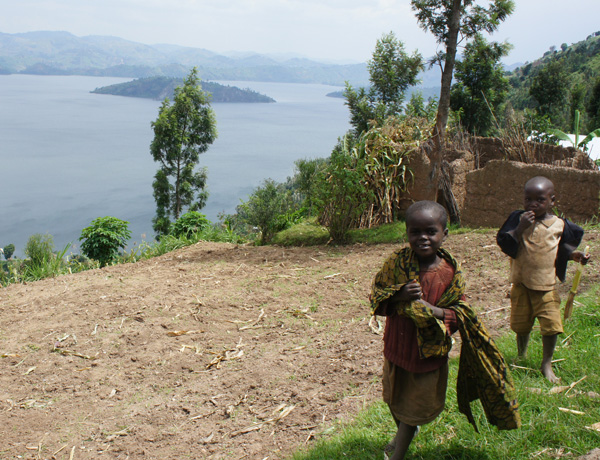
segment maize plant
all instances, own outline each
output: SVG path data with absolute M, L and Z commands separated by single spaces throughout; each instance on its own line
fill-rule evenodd
M 364 177 L 367 188 L 372 191 L 375 200 L 367 210 L 369 214 L 368 221 L 362 224 L 366 226 L 377 225 L 391 222 L 398 218 L 397 204 L 413 178 L 413 173 L 409 166 L 409 160 L 412 153 L 420 149 L 421 143 L 429 137 L 432 127 L 430 123 L 423 119 L 411 118 L 400 119 L 396 117 L 390 117 L 380 126 L 373 127 L 362 135 L 352 153 L 356 158 L 361 160 L 365 163 Z

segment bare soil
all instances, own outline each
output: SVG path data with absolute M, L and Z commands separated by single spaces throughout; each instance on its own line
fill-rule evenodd
M 0 459 L 282 459 L 311 442 L 332 423 L 349 419 L 366 405 L 380 398 L 382 338 L 370 328 L 368 297 L 372 278 L 395 245 L 290 248 L 201 243 L 154 259 L 75 274 L 0 289 Z M 469 299 L 493 334 L 508 332 L 508 262 L 495 245 L 495 232 L 450 235 L 446 246 L 462 263 L 467 276 Z M 600 281 L 600 276 L 593 266 L 586 270 L 581 290 Z M 600 246 L 598 230 L 586 233 L 586 245 Z M 561 286 L 563 296 L 569 286 Z

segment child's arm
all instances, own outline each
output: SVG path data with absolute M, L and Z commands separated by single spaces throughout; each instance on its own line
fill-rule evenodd
M 420 284 L 414 280 L 411 280 L 398 291 L 388 298 L 380 302 L 379 306 L 375 309 L 375 314 L 383 316 L 389 316 L 395 312 L 395 304 L 401 302 L 409 302 L 413 300 L 419 300 L 422 296 Z
M 444 309 L 433 305 L 428 302 L 424 300 L 420 299 L 419 302 L 427 307 L 431 310 L 433 316 L 438 319 L 442 321 L 444 321 L 445 318 L 445 314 Z
M 529 227 L 535 222 L 535 213 L 532 211 L 526 211 L 521 214 L 517 228 L 508 232 L 508 234 L 512 236 L 517 241 L 519 241 L 524 231 Z
M 521 216 L 526 213 L 523 211 L 513 211 L 509 216 L 498 232 L 496 237 L 497 243 L 502 251 L 509 256 L 516 259 L 519 247 L 519 239 L 526 226 L 530 219 L 521 220 Z M 517 229 L 521 227 L 518 234 Z

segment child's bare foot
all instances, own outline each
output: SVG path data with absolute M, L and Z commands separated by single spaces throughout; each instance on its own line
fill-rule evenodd
M 551 365 L 549 366 L 543 366 L 541 367 L 541 371 L 545 378 L 552 383 L 556 383 L 560 382 L 561 379 L 555 375 L 552 369 Z
M 396 439 L 395 437 L 384 447 L 383 452 L 384 450 L 384 460 L 388 460 L 392 457 L 396 447 Z

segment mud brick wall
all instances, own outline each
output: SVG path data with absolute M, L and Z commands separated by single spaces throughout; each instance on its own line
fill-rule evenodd
M 523 187 L 527 180 L 538 175 L 547 177 L 554 182 L 556 195 L 556 209 L 566 217 L 575 222 L 584 222 L 599 215 L 600 171 L 579 170 L 574 168 L 536 164 L 529 164 L 500 160 L 490 160 L 484 168 L 466 173 L 466 191 L 464 204 L 461 210 L 461 225 L 472 227 L 500 227 L 511 211 L 523 208 Z

